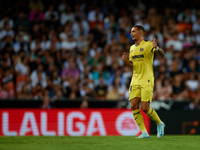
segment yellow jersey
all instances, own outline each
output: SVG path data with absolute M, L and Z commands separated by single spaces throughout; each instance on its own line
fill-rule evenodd
M 148 85 L 153 86 L 154 84 L 154 78 L 153 65 L 154 53 L 155 49 L 152 44 L 152 41 L 150 41 L 142 40 L 139 45 L 135 45 L 135 44 L 130 47 L 129 60 L 132 62 L 133 66 L 133 73 L 131 83 L 131 85 L 137 85 L 146 86 Z

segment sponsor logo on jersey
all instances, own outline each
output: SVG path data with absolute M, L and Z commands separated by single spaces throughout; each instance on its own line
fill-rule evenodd
M 131 57 L 134 59 L 140 58 L 144 58 L 144 57 L 143 53 L 142 55 L 135 55 Z

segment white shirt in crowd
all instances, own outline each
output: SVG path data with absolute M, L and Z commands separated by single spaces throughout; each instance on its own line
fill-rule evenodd
M 20 75 L 26 75 L 28 72 L 28 67 L 21 63 L 18 63 L 15 67 L 15 71 L 20 72 Z
M 50 11 L 46 11 L 44 15 L 44 19 L 47 20 L 51 20 L 51 15 L 50 14 L 51 12 Z M 56 20 L 60 19 L 59 18 L 58 12 L 56 11 L 54 11 L 53 14 L 54 15 Z
M 40 44 L 40 48 L 44 51 L 50 49 L 51 45 L 51 41 L 49 40 L 45 41 L 42 41 Z M 30 45 L 30 49 L 33 50 L 36 48 L 36 42 L 37 41 L 33 40 Z M 58 41 L 56 44 L 56 50 L 60 49 L 61 47 L 61 45 Z
M 70 42 L 68 41 L 63 41 L 61 44 L 61 48 L 64 49 L 68 50 L 72 50 L 77 47 L 77 42 L 75 41 Z
M 73 33 L 74 38 L 76 38 L 78 40 L 80 38 L 81 32 L 80 28 L 77 22 L 74 22 L 73 25 L 72 29 L 74 34 Z M 89 32 L 90 28 L 88 22 L 84 20 L 84 21 L 81 22 L 83 33 L 85 37 L 88 37 Z
M 7 36 L 11 36 L 13 39 L 14 35 L 15 35 L 13 30 L 5 31 L 7 30 L 3 30 L 1 31 L 0 32 L 0 40 Z
M 63 12 L 60 17 L 60 23 L 63 27 L 65 25 L 67 21 L 69 21 L 73 22 L 75 20 L 75 16 L 74 13 L 67 14 L 64 12 Z
M 187 79 L 186 84 L 189 88 L 190 90 L 195 91 L 197 90 L 198 86 L 198 80 L 188 80 Z
M 176 51 L 182 51 L 183 49 L 183 45 L 181 41 L 177 40 L 168 40 L 166 43 L 166 48 L 170 48 L 172 45 L 174 49 Z
M 37 72 L 35 69 L 31 74 L 31 84 L 33 88 L 39 83 L 38 74 L 37 76 Z M 46 88 L 47 86 L 47 82 L 45 73 L 43 71 L 42 76 L 42 78 L 40 83 L 42 87 L 42 88 Z
M 10 20 L 9 18 L 8 23 L 11 29 L 12 27 L 13 29 L 14 23 L 14 22 L 11 18 Z M 5 23 L 5 20 L 3 18 L 0 22 L 0 29 L 2 29 Z
M 97 11 L 93 10 L 89 12 L 87 18 L 88 21 L 93 22 L 96 20 L 96 12 Z M 99 21 L 103 21 L 103 16 L 104 18 L 103 13 L 100 12 L 98 16 Z

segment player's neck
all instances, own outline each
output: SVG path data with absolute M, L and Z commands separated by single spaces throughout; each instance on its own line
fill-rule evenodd
M 141 44 L 139 43 L 145 39 L 142 37 L 137 40 L 135 40 L 135 44 L 137 45 Z

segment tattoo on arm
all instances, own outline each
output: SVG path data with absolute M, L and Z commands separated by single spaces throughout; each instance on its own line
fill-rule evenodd
M 161 49 L 159 49 L 158 52 L 160 56 L 164 57 L 164 51 Z M 161 50 L 162 52 L 163 53 L 160 52 Z

